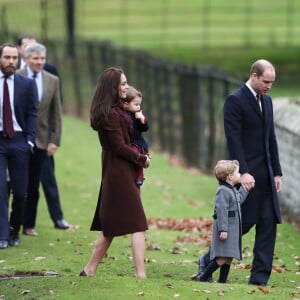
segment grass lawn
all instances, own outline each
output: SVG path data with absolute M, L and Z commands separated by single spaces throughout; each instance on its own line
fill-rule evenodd
M 55 230 L 46 209 L 44 197 L 40 199 L 36 230 L 40 233 L 38 237 L 21 236 L 21 246 L 0 251 L 0 274 L 30 271 L 56 271 L 60 275 L 53 277 L 31 278 L 0 280 L 0 299 L 10 300 L 21 299 L 123 299 L 218 299 L 224 295 L 223 299 L 300 299 L 300 254 L 299 233 L 289 224 L 285 222 L 279 226 L 274 265 L 279 272 L 274 272 L 266 289 L 262 289 L 246 284 L 249 271 L 245 267 L 251 262 L 253 239 L 253 231 L 243 237 L 244 260 L 239 263 L 235 261 L 229 276 L 229 283 L 224 285 L 215 283 L 209 284 L 192 281 L 191 277 L 197 270 L 196 262 L 199 256 L 208 246 L 195 243 L 183 243 L 178 240 L 197 240 L 202 233 L 151 228 L 147 233 L 146 267 L 148 276 L 147 280 L 138 280 L 134 278 L 129 236 L 116 238 L 99 268 L 96 277 L 84 278 L 77 276 L 90 256 L 97 233 L 88 231 L 96 204 L 100 177 L 100 151 L 96 133 L 90 129 L 88 124 L 70 117 L 64 117 L 63 143 L 56 155 L 56 170 L 65 217 L 73 226 L 67 231 Z M 173 165 L 163 154 L 152 152 L 152 164 L 145 172 L 146 180 L 142 189 L 144 207 L 148 218 L 173 218 L 177 220 L 188 218 L 210 218 L 212 214 L 214 193 L 217 185 L 215 178 Z

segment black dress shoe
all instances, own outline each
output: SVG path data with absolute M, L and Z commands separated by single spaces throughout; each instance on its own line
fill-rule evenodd
M 68 222 L 63 219 L 61 220 L 57 220 L 55 223 L 55 228 L 65 230 L 69 228 L 69 226 Z
M 79 273 L 79 276 L 87 276 L 86 272 L 83 270 Z
M 4 249 L 8 248 L 8 244 L 7 240 L 0 240 L 0 249 Z
M 20 240 L 18 236 L 11 236 L 9 240 L 9 245 L 12 247 L 21 245 L 20 244 Z

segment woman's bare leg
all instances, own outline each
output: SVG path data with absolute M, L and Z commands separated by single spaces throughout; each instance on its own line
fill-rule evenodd
M 106 253 L 113 239 L 113 237 L 105 237 L 101 231 L 95 243 L 95 245 L 91 256 L 87 264 L 84 269 L 84 273 L 85 272 L 87 276 L 91 276 L 95 275 L 97 268 L 103 257 Z
M 131 239 L 131 243 L 133 256 L 135 267 L 135 276 L 138 278 L 146 278 L 145 267 L 145 232 L 137 232 L 132 234 Z

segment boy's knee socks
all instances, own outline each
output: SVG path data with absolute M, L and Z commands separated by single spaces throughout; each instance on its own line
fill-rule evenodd
M 218 279 L 219 284 L 220 283 L 226 283 L 228 276 L 230 268 L 230 265 L 226 264 L 225 264 L 220 267 L 219 281 Z
M 219 266 L 216 262 L 215 260 L 212 260 L 208 265 L 204 272 L 203 273 L 200 277 L 200 281 L 208 281 L 208 280 L 211 276 L 213 273 L 214 272 L 219 268 Z

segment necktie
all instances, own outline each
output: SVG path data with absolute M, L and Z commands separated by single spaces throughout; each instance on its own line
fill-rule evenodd
M 7 81 L 7 77 L 4 77 L 3 90 L 3 135 L 8 137 L 11 138 L 14 136 L 14 132 L 12 116 L 11 104 L 10 103 L 8 86 Z
M 38 98 L 39 101 L 39 96 L 37 82 L 36 83 L 37 73 L 35 72 L 34 71 L 32 77 L 33 79 L 35 84 L 36 94 Z
M 261 105 L 260 94 L 257 94 L 256 97 L 257 102 L 259 106 L 260 110 L 262 110 Z

